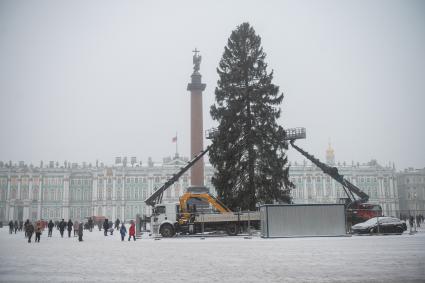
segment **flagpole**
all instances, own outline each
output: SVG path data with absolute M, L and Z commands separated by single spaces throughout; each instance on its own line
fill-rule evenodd
M 177 131 L 176 134 L 176 158 L 178 155 L 178 144 Z

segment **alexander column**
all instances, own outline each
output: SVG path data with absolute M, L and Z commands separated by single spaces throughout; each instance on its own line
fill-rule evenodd
M 203 149 L 203 121 L 202 98 L 202 93 L 205 89 L 206 85 L 201 82 L 201 74 L 199 73 L 201 60 L 202 57 L 197 53 L 199 52 L 195 47 L 193 58 L 194 70 L 191 76 L 191 83 L 188 83 L 187 90 L 191 92 L 191 158 L 192 158 L 199 154 Z M 191 171 L 191 187 L 204 187 L 204 162 L 202 158 L 196 162 L 196 164 L 192 166 Z

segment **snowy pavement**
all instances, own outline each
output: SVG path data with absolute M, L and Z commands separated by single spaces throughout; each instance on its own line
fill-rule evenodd
M 363 236 L 341 237 L 266 239 L 255 237 L 248 239 L 241 237 L 201 238 L 143 239 L 134 242 L 121 242 L 118 232 L 106 237 L 97 230 L 90 232 L 85 231 L 83 243 L 76 238 L 61 238 L 58 231 L 54 230 L 52 238 L 47 238 L 47 230 L 42 235 L 40 243 L 27 243 L 23 233 L 8 235 L 8 227 L 2 227 L 0 231 L 0 282 L 184 282 L 369 282 L 425 282 L 425 229 L 414 235 L 406 233 L 400 236 Z

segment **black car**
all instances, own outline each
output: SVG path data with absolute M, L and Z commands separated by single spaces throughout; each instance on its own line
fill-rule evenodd
M 356 224 L 357 225 L 352 226 L 352 233 L 355 234 L 380 233 L 394 233 L 401 234 L 408 229 L 405 222 L 397 218 L 393 217 L 374 217 L 364 222 Z

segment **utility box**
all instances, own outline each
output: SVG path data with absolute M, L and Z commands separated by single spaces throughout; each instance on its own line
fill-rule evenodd
M 261 231 L 261 236 L 264 238 L 287 237 L 303 237 L 326 236 L 346 236 L 346 218 L 344 205 L 340 204 L 288 204 L 286 205 L 264 205 L 260 207 Z

